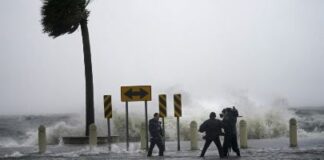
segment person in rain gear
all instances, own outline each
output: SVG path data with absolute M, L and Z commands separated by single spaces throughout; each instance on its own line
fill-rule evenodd
M 163 133 L 162 129 L 161 124 L 159 121 L 159 115 L 158 113 L 154 113 L 154 117 L 150 120 L 149 121 L 149 132 L 151 137 L 150 140 L 150 145 L 147 156 L 152 156 L 152 151 L 156 143 L 157 147 L 158 145 L 159 151 L 159 156 L 163 156 L 164 149 L 163 140 Z
M 233 151 L 236 152 L 237 156 L 240 156 L 240 151 L 238 147 L 237 138 L 237 131 L 236 127 L 237 117 L 239 117 L 239 116 L 238 112 L 234 106 L 232 107 L 234 108 L 226 108 L 222 110 L 222 115 L 220 116 L 224 119 L 221 121 L 223 121 L 225 133 L 223 147 L 223 152 L 224 156 L 228 156 L 229 154 L 229 149 L 231 149 L 231 147 Z
M 204 157 L 206 151 L 211 143 L 212 142 L 214 142 L 216 144 L 220 158 L 221 157 L 222 159 L 223 155 L 223 151 L 220 140 L 219 136 L 223 133 L 222 132 L 221 130 L 223 127 L 222 121 L 218 119 L 216 119 L 216 114 L 213 112 L 211 112 L 209 117 L 211 117 L 202 124 L 201 124 L 199 128 L 199 132 L 206 132 L 206 134 L 203 138 L 205 139 L 205 143 L 202 151 L 200 157 Z

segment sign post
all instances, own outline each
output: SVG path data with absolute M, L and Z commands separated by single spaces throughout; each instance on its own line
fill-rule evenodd
M 162 119 L 163 137 L 164 135 L 163 143 L 165 147 L 165 126 L 164 117 L 168 116 L 167 115 L 167 105 L 166 96 L 165 94 L 161 94 L 160 96 L 159 94 L 159 115 Z
M 182 115 L 181 104 L 181 94 L 174 94 L 174 116 L 177 117 L 177 145 L 178 143 L 177 148 L 179 152 L 180 150 L 180 121 L 179 117 L 183 116 Z
M 112 117 L 112 108 L 111 95 L 104 95 L 104 110 L 105 118 L 107 118 L 107 122 L 108 134 L 108 142 L 109 150 L 111 150 L 111 135 L 110 124 L 110 120 Z
M 127 152 L 129 148 L 129 139 L 128 120 L 128 102 L 139 101 L 144 101 L 145 103 L 145 118 L 146 142 L 146 150 L 148 150 L 148 127 L 147 108 L 147 101 L 151 101 L 151 86 L 121 86 L 121 100 L 122 102 L 126 102 L 126 142 Z
M 146 146 L 146 150 L 148 151 L 148 126 L 147 128 L 148 124 L 148 120 L 147 107 L 147 101 L 145 101 L 145 121 L 146 131 L 145 129 L 146 133 L 145 131 Z
M 126 113 L 126 150 L 129 151 L 129 132 L 128 121 L 129 123 L 128 118 L 128 102 L 127 100 L 125 105 Z

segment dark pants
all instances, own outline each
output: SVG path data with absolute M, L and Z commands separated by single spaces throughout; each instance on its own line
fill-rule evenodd
M 209 146 L 210 146 L 211 142 L 214 142 L 217 147 L 218 151 L 220 157 L 223 157 L 223 151 L 219 137 L 220 136 L 218 136 L 214 138 L 210 138 L 206 137 L 206 140 L 202 151 L 200 156 L 203 157 L 204 157 L 205 153 Z
M 237 139 L 237 135 L 235 134 L 229 134 L 227 135 L 225 134 L 223 147 L 224 155 L 227 156 L 229 155 L 228 151 L 231 147 L 235 153 L 236 151 L 236 153 L 239 157 L 240 153 L 240 151 L 238 147 Z
M 155 145 L 156 144 L 158 146 L 159 150 L 159 156 L 163 156 L 164 148 L 163 142 L 161 138 L 151 138 L 150 143 L 151 141 L 150 146 L 148 151 L 148 155 L 146 156 L 152 156 L 152 152 Z

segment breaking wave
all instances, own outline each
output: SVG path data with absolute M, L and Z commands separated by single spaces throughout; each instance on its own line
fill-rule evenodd
M 237 107 L 243 117 L 237 120 L 243 119 L 247 121 L 248 127 L 248 137 L 252 139 L 257 139 L 283 137 L 288 136 L 289 127 L 288 123 L 289 119 L 293 117 L 297 119 L 298 125 L 298 135 L 302 137 L 324 137 L 324 107 L 310 108 L 312 107 L 302 108 L 294 108 L 288 109 L 283 107 L 279 109 L 277 108 L 273 108 L 266 110 L 257 110 L 241 107 Z M 80 115 L 41 115 L 39 116 L 5 116 L 0 118 L 1 123 L 0 126 L 0 147 L 11 147 L 32 146 L 37 145 L 37 129 L 41 123 L 46 126 L 47 140 L 49 144 L 62 144 L 62 136 L 80 136 L 84 135 L 84 124 Z M 208 110 L 201 108 L 201 111 L 207 115 L 199 114 L 181 117 L 180 130 L 182 140 L 189 140 L 189 125 L 192 120 L 196 120 L 199 125 L 205 120 L 209 113 Z M 120 141 L 125 140 L 125 122 L 124 113 L 116 113 L 115 111 L 112 121 L 112 134 L 120 136 Z M 129 129 L 130 137 L 132 137 L 136 140 L 138 140 L 140 136 L 140 127 L 143 122 L 143 116 L 139 115 L 132 115 L 129 125 Z M 166 136 L 167 140 L 176 140 L 176 119 L 173 117 L 167 117 L 165 120 Z M 98 136 L 107 136 L 107 123 L 104 118 L 103 119 L 96 120 L 98 131 Z M 215 111 L 220 110 L 216 108 Z M 18 153 L 13 156 L 19 155 Z

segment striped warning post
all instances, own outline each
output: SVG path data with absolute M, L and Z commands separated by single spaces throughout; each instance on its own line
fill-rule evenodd
M 181 106 L 182 108 L 181 99 L 181 94 L 174 94 L 174 116 L 177 117 L 181 117 L 182 115 L 182 110 Z
M 104 110 L 105 118 L 112 118 L 112 109 L 111 96 L 109 95 L 104 95 Z
M 159 113 L 160 117 L 166 117 L 167 115 L 167 105 L 166 96 L 165 94 L 161 94 L 160 96 L 159 94 Z

